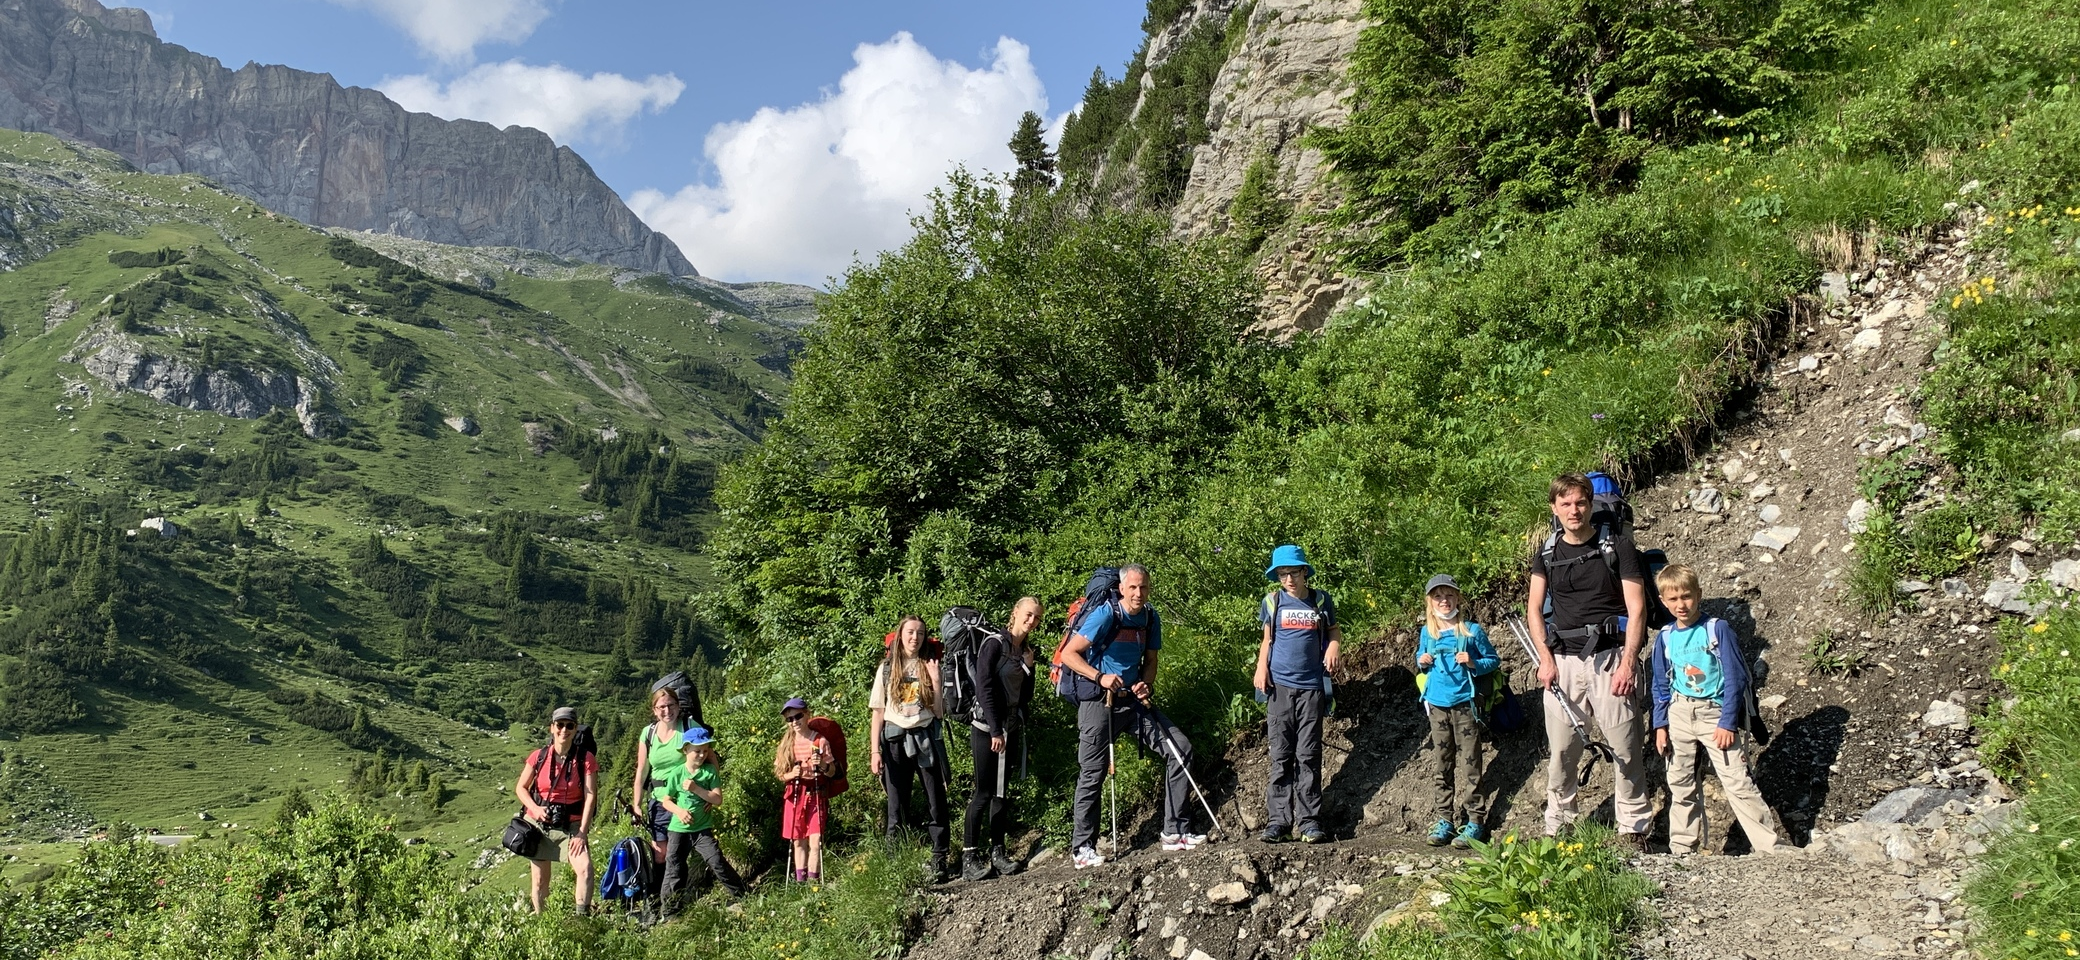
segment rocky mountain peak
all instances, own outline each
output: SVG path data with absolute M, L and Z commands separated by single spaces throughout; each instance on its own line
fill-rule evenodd
M 682 276 L 697 273 L 672 241 L 646 226 L 578 154 L 537 130 L 449 120 L 407 111 L 377 91 L 340 85 L 329 76 L 281 66 L 249 64 L 233 72 L 217 60 L 159 40 L 142 10 L 103 7 L 97 0 L 0 0 L 0 127 L 47 133 L 113 152 L 149 173 L 202 175 L 279 213 L 313 224 L 381 232 L 457 246 L 505 246 L 539 250 L 564 257 Z
M 113 30 L 146 34 L 156 39 L 157 35 L 149 13 L 141 9 L 124 7 L 118 8 L 109 8 L 94 0 L 59 0 L 61 6 L 86 19 L 91 20 Z

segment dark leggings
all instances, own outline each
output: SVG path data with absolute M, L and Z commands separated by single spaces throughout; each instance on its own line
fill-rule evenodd
M 1010 818 L 1010 775 L 1008 767 L 1021 749 L 1021 733 L 1015 730 L 1006 732 L 1006 751 L 1001 755 L 991 750 L 991 735 L 987 732 L 970 727 L 971 753 L 974 759 L 974 793 L 966 809 L 964 828 L 964 848 L 1001 847 L 1007 834 Z M 1000 771 L 1004 777 L 1004 795 L 997 795 Z
M 915 781 L 922 781 L 927 805 L 926 830 L 934 852 L 942 856 L 950 851 L 950 817 L 943 776 L 944 757 L 935 737 L 931 740 L 933 754 L 931 767 L 923 764 L 924 756 L 912 757 L 905 754 L 902 738 L 884 740 L 882 753 L 884 782 L 887 797 L 886 822 L 888 833 L 893 837 L 901 827 L 909 824 L 909 810 Z

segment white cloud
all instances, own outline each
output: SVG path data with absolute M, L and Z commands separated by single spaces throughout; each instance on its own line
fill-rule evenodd
M 565 145 L 576 141 L 615 142 L 629 122 L 646 111 L 657 114 L 675 102 L 686 86 L 672 74 L 655 75 L 639 80 L 604 72 L 586 76 L 558 65 L 532 66 L 517 60 L 478 66 L 444 85 L 426 74 L 386 78 L 377 86 L 405 109 L 430 113 L 449 119 L 467 118 L 485 121 L 501 127 L 517 124 L 541 130 Z
M 452 64 L 472 61 L 476 46 L 493 41 L 516 43 L 526 39 L 550 12 L 547 0 L 331 0 L 343 6 L 372 11 L 407 32 L 424 52 Z
M 978 173 L 1007 171 L 1013 164 L 1007 144 L 1023 111 L 1046 112 L 1046 96 L 1023 43 L 1001 37 L 985 66 L 975 69 L 937 58 L 905 32 L 881 44 L 862 44 L 854 51 L 855 64 L 821 100 L 787 109 L 763 108 L 748 120 L 717 125 L 709 132 L 703 149 L 715 172 L 711 182 L 691 184 L 670 195 L 651 188 L 635 193 L 628 202 L 651 226 L 668 234 L 703 272 L 726 280 L 779 279 L 818 284 L 849 266 L 855 251 L 866 259 L 909 238 L 909 216 L 957 164 Z

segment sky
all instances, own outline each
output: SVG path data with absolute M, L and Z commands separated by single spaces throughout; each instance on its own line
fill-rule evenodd
M 1095 67 L 1116 78 L 1141 40 L 1139 0 L 1053 0 L 1043 3 L 990 0 L 770 0 L 750 3 L 707 0 L 141 0 L 163 39 L 217 58 L 233 70 L 251 60 L 330 74 L 342 84 L 380 89 L 411 110 L 539 128 L 582 154 L 648 224 L 670 235 L 703 274 L 723 280 L 782 280 L 823 286 L 858 257 L 867 260 L 909 238 L 908 218 L 955 165 L 998 173 L 1012 166 L 1006 143 L 1023 111 L 1036 111 L 1055 129 L 1076 104 Z

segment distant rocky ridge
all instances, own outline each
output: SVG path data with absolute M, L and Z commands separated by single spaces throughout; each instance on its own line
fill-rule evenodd
M 328 75 L 250 63 L 234 72 L 213 59 L 158 39 L 144 10 L 104 8 L 97 0 L 0 0 L 0 126 L 49 133 L 112 151 L 149 173 L 205 175 L 271 209 L 308 223 L 379 232 L 461 246 L 507 246 L 681 277 L 697 273 L 671 240 L 647 227 L 575 152 L 538 131 L 408 112 L 375 90 L 341 86 Z

